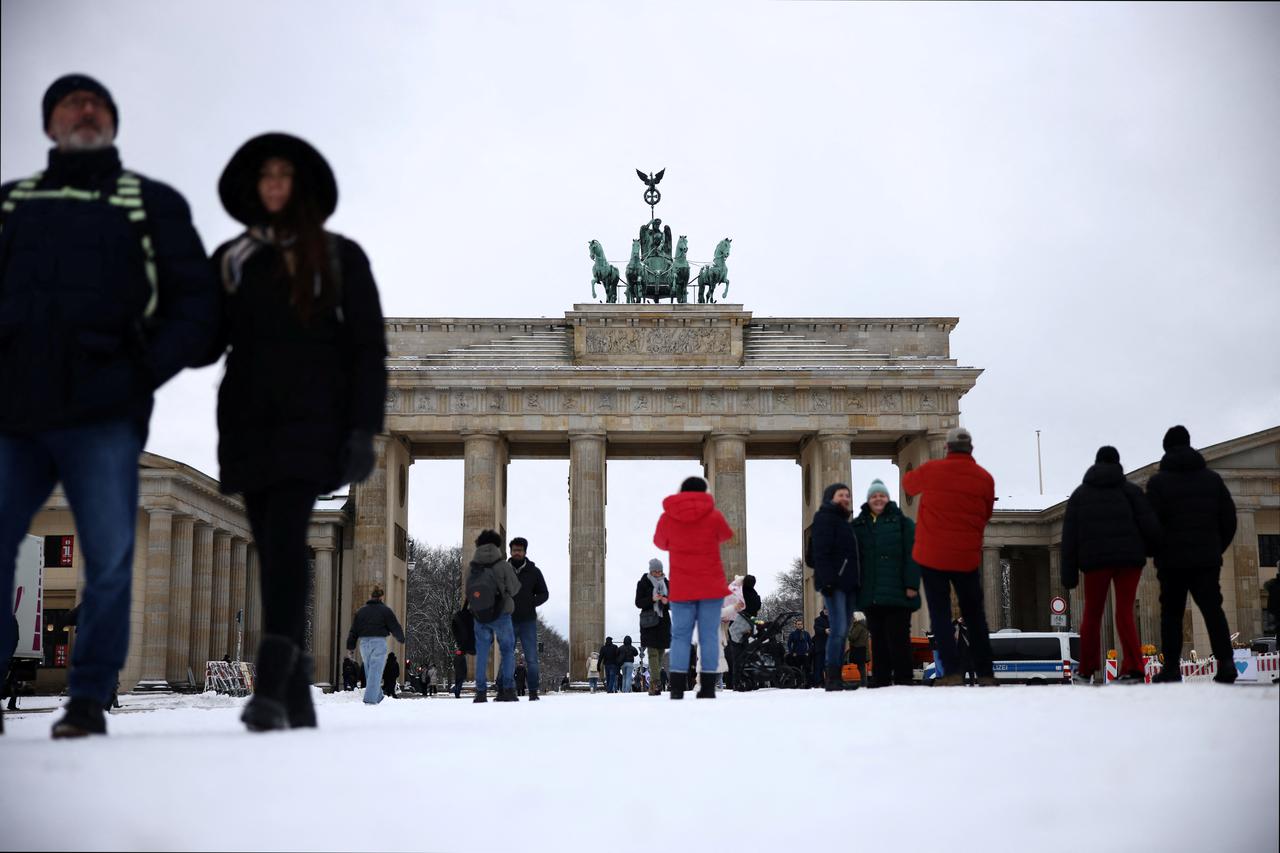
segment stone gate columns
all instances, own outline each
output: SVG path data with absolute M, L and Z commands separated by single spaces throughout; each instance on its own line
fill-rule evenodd
M 1239 640 L 1249 642 L 1262 633 L 1259 580 L 1259 565 L 1258 542 L 1254 508 L 1239 507 L 1237 513 L 1237 530 L 1230 549 L 1231 561 L 1234 577 L 1235 611 L 1226 611 L 1232 628 L 1240 633 Z
M 212 598 L 213 547 L 214 531 L 212 526 L 206 523 L 197 523 L 194 528 L 193 539 L 191 609 L 189 655 L 190 664 L 195 680 L 201 685 L 204 681 L 205 664 L 210 658 L 210 649 Z
M 745 479 L 746 449 L 746 434 L 719 432 L 709 435 L 704 445 L 704 468 L 709 486 L 719 510 L 725 518 L 734 534 L 733 538 L 721 545 L 721 555 L 726 578 L 747 574 L 746 488 Z
M 140 683 L 160 685 L 166 683 L 169 619 L 169 594 L 173 524 L 174 515 L 170 510 L 156 509 L 148 513 L 148 527 L 142 667 Z
M 606 544 L 605 517 L 606 491 L 606 438 L 602 432 L 570 433 L 569 489 L 570 493 L 570 666 L 573 680 L 586 678 L 586 663 L 591 653 L 603 644 L 605 624 L 605 566 Z
M 256 544 L 251 542 L 247 547 L 247 568 L 246 575 L 243 658 L 256 662 L 256 655 L 262 632 L 262 611 L 260 555 Z
M 801 547 L 802 555 L 807 542 L 814 514 L 821 505 L 822 493 L 827 485 L 838 481 L 851 486 L 851 458 L 852 432 L 820 432 L 802 441 L 799 462 L 802 468 L 802 519 L 803 529 Z M 804 569 L 804 615 L 806 627 L 811 630 L 813 621 L 822 607 L 820 596 L 814 587 L 812 569 Z
M 234 654 L 234 647 L 227 644 L 232 616 L 230 595 L 231 579 L 231 536 L 227 531 L 215 530 L 212 537 L 212 578 L 210 632 L 207 654 L 209 660 L 220 660 L 224 654 Z
M 314 606 L 315 622 L 313 628 L 313 654 L 315 662 L 315 672 L 314 679 L 316 684 L 332 684 L 333 672 L 333 648 L 334 644 L 333 629 L 333 581 L 334 549 L 317 547 L 315 551 L 315 563 Z
M 983 590 L 984 610 L 990 632 L 994 632 L 1006 626 L 1003 604 L 1002 571 L 999 547 L 985 546 L 982 552 L 981 581 Z
M 464 480 L 462 550 L 463 566 L 467 565 L 475 552 L 474 540 L 483 529 L 494 529 L 503 537 L 505 550 L 506 528 L 506 472 L 508 461 L 507 443 L 498 433 L 476 432 L 464 435 Z
M 174 516 L 172 526 L 171 551 L 171 570 L 168 600 L 169 610 L 166 652 L 166 680 L 171 683 L 186 683 L 190 649 L 192 556 L 194 520 L 191 516 Z
M 231 541 L 230 558 L 230 591 L 229 618 L 227 638 L 227 650 L 234 661 L 247 659 L 243 642 L 247 576 L 247 557 L 248 541 L 239 537 L 233 537 Z M 237 622 L 237 614 L 241 618 Z

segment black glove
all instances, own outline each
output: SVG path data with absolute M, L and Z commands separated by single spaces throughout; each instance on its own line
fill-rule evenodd
M 829 597 L 834 593 L 835 589 L 834 585 L 828 585 L 820 588 L 819 591 L 822 595 Z
M 349 436 L 341 452 L 342 483 L 356 484 L 367 478 L 372 471 L 376 462 L 376 457 L 373 446 L 373 435 L 366 430 L 356 429 Z

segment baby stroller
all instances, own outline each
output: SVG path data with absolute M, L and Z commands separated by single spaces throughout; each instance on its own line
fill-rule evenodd
M 734 682 L 735 690 L 751 690 L 763 687 L 774 687 L 790 689 L 802 688 L 805 674 L 798 668 L 786 663 L 785 630 L 800 615 L 796 612 L 786 612 L 767 622 L 756 621 L 748 634 L 739 623 L 748 621 L 744 618 L 736 619 L 730 629 L 730 638 L 733 642 L 735 629 L 743 639 L 735 658 L 735 669 Z

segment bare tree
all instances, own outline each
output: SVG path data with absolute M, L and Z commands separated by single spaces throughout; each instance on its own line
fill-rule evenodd
M 435 664 L 441 672 L 449 671 L 454 644 L 451 629 L 451 619 L 461 605 L 462 550 L 460 545 L 448 547 L 427 545 L 410 537 L 407 544 L 408 558 L 414 565 L 408 576 L 406 620 L 406 657 L 416 665 Z
M 565 637 L 539 615 L 538 620 L 538 633 L 541 649 L 539 657 L 541 688 L 544 692 L 558 688 L 561 679 L 570 672 L 569 655 L 569 646 Z
M 777 589 L 763 600 L 761 612 L 761 617 L 767 620 L 771 620 L 788 611 L 803 611 L 804 567 L 802 560 L 798 557 L 793 560 L 790 568 L 776 574 Z

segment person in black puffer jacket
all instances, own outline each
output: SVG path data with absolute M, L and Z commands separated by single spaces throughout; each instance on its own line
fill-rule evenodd
M 1061 579 L 1066 589 L 1075 589 L 1084 572 L 1084 610 L 1081 622 L 1079 677 L 1088 680 L 1102 667 L 1099 634 L 1109 588 L 1114 585 L 1116 626 L 1123 652 L 1119 680 L 1128 683 L 1144 683 L 1144 667 L 1134 609 L 1138 585 L 1147 556 L 1153 553 L 1161 537 L 1160 525 L 1142 489 L 1126 480 L 1117 449 L 1106 445 L 1098 450 L 1095 461 L 1067 502 L 1062 530 Z
M 208 358 L 210 364 L 229 349 L 218 399 L 220 486 L 225 493 L 242 493 L 261 562 L 264 633 L 258 650 L 255 694 L 241 717 L 251 731 L 316 725 L 310 697 L 311 657 L 303 652 L 307 583 L 305 535 L 316 497 L 367 478 L 377 461 L 372 436 L 381 431 L 386 384 L 384 327 L 379 300 L 367 257 L 355 242 L 323 230 L 337 204 L 337 185 L 329 165 L 315 148 L 297 137 L 272 132 L 249 140 L 230 158 L 217 187 L 225 210 L 248 229 L 216 250 L 213 263 L 224 285 L 222 336 Z
M 844 648 L 851 612 L 849 604 L 856 601 L 860 587 L 860 572 L 858 546 L 850 523 L 852 499 L 849 487 L 841 482 L 826 486 L 821 504 L 812 521 L 809 555 L 814 572 L 814 585 L 823 596 L 830 623 L 826 646 L 825 688 L 829 691 L 842 690 L 841 670 L 844 657 Z
M 1201 611 L 1217 665 L 1216 682 L 1233 683 L 1237 677 L 1228 622 L 1222 606 L 1220 579 L 1223 552 L 1230 546 L 1237 527 L 1234 501 L 1219 475 L 1208 468 L 1202 455 L 1190 446 L 1190 435 L 1183 425 L 1171 427 L 1163 439 L 1164 453 L 1157 472 L 1147 483 L 1147 496 L 1162 526 L 1163 538 L 1154 558 L 1161 589 L 1161 631 L 1165 667 L 1155 680 L 1166 682 L 1182 680 L 1179 667 L 1182 645 L 1182 626 L 1188 592 Z

